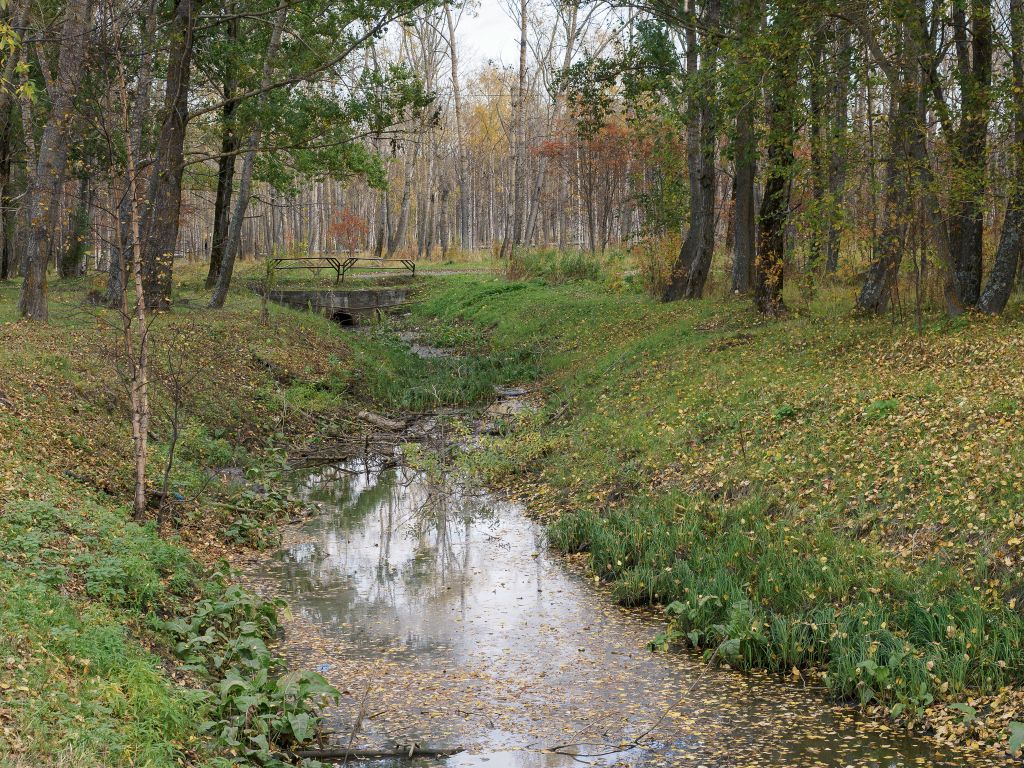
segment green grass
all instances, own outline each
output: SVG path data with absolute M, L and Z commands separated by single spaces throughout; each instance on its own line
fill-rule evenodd
M 236 544 L 265 546 L 276 541 L 278 520 L 291 518 L 294 505 L 279 478 L 283 450 L 315 433 L 321 420 L 329 420 L 357 401 L 349 385 L 352 353 L 346 332 L 323 318 L 273 307 L 270 330 L 258 325 L 259 299 L 244 290 L 232 295 L 229 310 L 206 311 L 206 294 L 178 285 L 175 312 L 154 319 L 150 492 L 156 494 L 169 445 L 169 391 L 165 377 L 168 359 L 184 362 L 188 384 L 170 491 L 179 500 L 168 512 L 169 523 L 159 536 L 152 520 L 143 525 L 130 522 L 131 454 L 126 401 L 109 351 L 114 345 L 111 313 L 85 300 L 97 282 L 88 278 L 52 284 L 50 324 L 14 324 L 18 285 L 0 283 L 0 364 L 6 372 L 0 396 L 0 764 L 139 766 L 211 764 L 226 745 L 200 729 L 212 706 L 202 689 L 219 682 L 184 670 L 163 619 L 190 615 L 208 584 L 208 564 Z M 270 491 L 267 495 L 209 477 L 208 469 L 238 467 Z M 300 385 L 327 393 L 323 399 L 300 401 Z M 186 269 L 183 282 L 196 280 Z
M 396 334 L 390 324 L 384 323 L 352 339 L 352 358 L 353 386 L 360 395 L 393 410 L 406 411 L 421 411 L 443 406 L 485 403 L 494 398 L 494 387 L 530 379 L 537 375 L 535 356 L 529 350 L 517 349 L 489 351 L 475 348 L 471 354 L 447 356 L 425 357 L 414 354 Z M 454 337 L 444 338 L 445 347 L 460 340 Z M 437 331 L 431 330 L 429 335 L 436 339 Z
M 160 660 L 144 646 L 158 640 L 147 617 L 181 609 L 198 579 L 198 568 L 187 551 L 158 537 L 152 527 L 125 523 L 124 511 L 99 503 L 81 488 L 71 510 L 40 501 L 6 504 L 0 522 L 0 674 L 6 696 L 4 726 L 0 752 L 14 752 L 43 764 L 54 759 L 82 765 L 176 765 L 198 746 L 199 701 L 195 692 L 173 683 Z M 40 477 L 40 484 L 55 493 L 68 481 Z
M 951 323 L 930 317 L 924 335 L 891 320 L 857 320 L 820 298 L 788 320 L 765 322 L 742 300 L 716 299 L 662 306 L 630 288 L 580 280 L 511 282 L 454 276 L 415 309 L 417 325 L 434 328 L 434 343 L 462 343 L 493 356 L 514 355 L 540 372 L 547 400 L 544 411 L 472 461 L 495 482 L 535 485 L 534 511 L 561 517 L 551 528 L 552 542 L 567 552 L 588 552 L 590 565 L 623 603 L 671 605 L 671 640 L 708 650 L 739 668 L 815 669 L 838 697 L 881 702 L 915 718 L 934 700 L 993 693 L 1024 678 L 1024 619 L 1020 611 L 1024 490 L 1019 469 L 1024 439 L 1012 420 L 1020 398 L 1024 352 L 1016 309 L 1003 319 Z
M 569 282 L 588 281 L 611 281 L 625 266 L 628 257 L 622 252 L 612 251 L 606 254 L 594 254 L 584 251 L 571 251 L 561 252 L 549 249 L 531 249 L 514 252 L 505 266 L 505 272 L 519 279 L 533 279 L 556 285 Z

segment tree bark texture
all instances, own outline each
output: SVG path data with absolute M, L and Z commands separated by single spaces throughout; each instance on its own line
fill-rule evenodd
M 88 27 L 88 0 L 70 0 L 66 6 L 49 116 L 39 144 L 35 168 L 31 176 L 27 198 L 27 238 L 24 265 L 25 272 L 19 303 L 19 314 L 27 319 L 44 321 L 48 319 L 47 287 L 47 270 L 52 235 L 57 229 L 60 190 L 63 182 L 71 138 L 69 134 L 72 118 L 72 107 L 86 47 L 82 38 Z
M 166 310 L 170 308 L 174 260 L 178 237 L 184 155 L 185 132 L 188 119 L 188 102 L 195 21 L 201 0 L 176 0 L 170 26 L 171 45 L 169 50 L 163 116 L 156 144 L 144 219 L 142 251 L 147 310 Z

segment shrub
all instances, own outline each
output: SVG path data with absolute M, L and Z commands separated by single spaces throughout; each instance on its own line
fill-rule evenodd
M 508 277 L 517 280 L 540 279 L 552 284 L 557 284 L 576 281 L 600 281 L 606 277 L 606 258 L 581 251 L 561 252 L 554 250 L 521 250 L 513 253 L 508 262 Z
M 672 268 L 681 248 L 681 240 L 678 234 L 649 238 L 641 242 L 634 252 L 636 260 L 639 279 L 644 290 L 655 298 L 660 298 L 671 279 Z

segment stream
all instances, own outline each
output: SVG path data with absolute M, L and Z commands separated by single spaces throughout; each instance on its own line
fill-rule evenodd
M 377 761 L 373 765 L 521 768 L 575 766 L 949 766 L 1010 764 L 936 745 L 830 704 L 820 689 L 783 682 L 775 677 L 708 667 L 693 653 L 654 654 L 645 645 L 664 625 L 652 612 L 622 609 L 546 547 L 543 532 L 518 505 L 495 500 L 461 486 L 439 487 L 420 472 L 352 463 L 311 471 L 298 489 L 321 512 L 288 532 L 280 550 L 248 566 L 246 580 L 261 591 L 287 600 L 285 655 L 293 666 L 318 670 L 345 694 L 326 714 L 333 742 L 362 748 L 414 743 L 465 749 L 454 757 Z

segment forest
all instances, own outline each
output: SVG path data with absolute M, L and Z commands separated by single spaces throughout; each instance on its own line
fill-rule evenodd
M 1024 128 L 1024 0 L 0 0 L 0 630 L 0 766 L 446 766 L 1019 766 L 1024 746 Z
M 1024 96 L 1020 10 L 1016 2 L 750 3 L 659 4 L 637 7 L 520 4 L 506 9 L 519 28 L 518 62 L 460 61 L 458 23 L 472 9 L 418 4 L 202 7 L 201 1 L 167 8 L 156 2 L 38 8 L 12 1 L 6 11 L 2 148 L 3 278 L 24 277 L 19 309 L 24 317 L 46 319 L 48 268 L 59 276 L 108 271 L 107 300 L 113 302 L 130 264 L 134 216 L 148 308 L 169 307 L 175 259 L 206 261 L 215 304 L 224 303 L 236 260 L 281 251 L 446 254 L 491 251 L 504 260 L 531 248 L 601 252 L 629 248 L 663 299 L 698 298 L 714 288 L 749 294 L 764 314 L 783 312 L 785 276 L 810 291 L 825 280 L 858 285 L 857 308 L 865 313 L 940 305 L 947 313 L 1004 311 L 1020 270 Z

